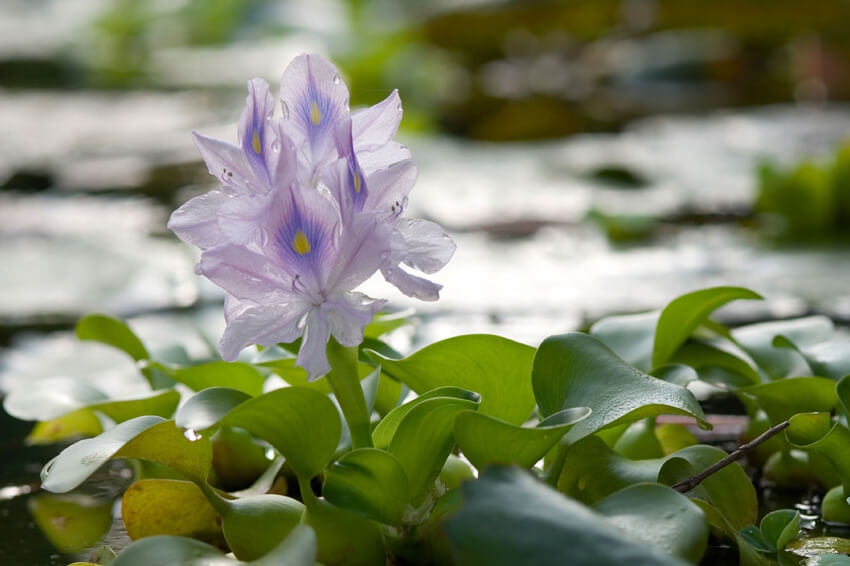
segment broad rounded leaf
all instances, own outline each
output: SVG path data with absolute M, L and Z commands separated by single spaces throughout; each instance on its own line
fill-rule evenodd
M 760 529 L 763 534 L 765 539 L 778 551 L 783 549 L 792 540 L 797 537 L 800 527 L 800 512 L 789 509 L 780 509 L 769 513 L 764 516 L 760 523 Z
M 153 416 L 144 416 L 122 423 L 94 438 L 80 441 L 65 449 L 42 469 L 42 488 L 54 492 L 67 492 L 78 486 L 123 447 L 129 441 L 152 427 L 166 422 L 164 418 Z
M 558 493 L 520 469 L 492 466 L 485 469 L 478 480 L 461 485 L 464 500 L 461 509 L 446 522 L 445 528 L 460 566 L 515 566 L 519 564 L 589 566 L 621 566 L 625 564 L 639 564 L 649 566 L 684 565 L 688 562 L 660 552 L 649 546 L 633 542 L 601 515 Z
M 384 372 L 407 385 L 414 391 L 420 394 L 441 386 L 454 386 L 477 392 L 481 395 L 481 412 L 515 424 L 526 422 L 534 407 L 534 395 L 529 382 L 534 352 L 532 347 L 497 336 L 489 335 L 464 335 L 437 342 L 401 360 L 395 360 L 370 352 L 371 356 L 380 363 Z
M 249 394 L 242 391 L 225 388 L 210 388 L 199 392 L 188 399 L 175 415 L 175 422 L 179 427 L 197 430 L 204 430 L 213 426 L 234 408 L 252 398 Z
M 66 553 L 80 553 L 94 545 L 107 533 L 113 522 L 112 511 L 112 500 L 74 494 L 64 494 L 38 493 L 27 500 L 27 509 L 43 535 L 49 540 L 53 547 Z
M 300 524 L 305 512 L 305 506 L 302 502 L 286 496 L 271 494 L 261 494 L 230 500 L 222 500 L 227 509 L 222 515 L 222 528 L 224 536 L 234 555 L 243 560 L 256 560 L 275 548 Z
M 779 380 L 741 389 L 740 392 L 754 398 L 759 406 L 767 414 L 771 424 L 778 424 L 799 413 L 818 412 L 829 412 L 837 405 L 836 384 L 831 379 L 819 377 L 793 377 Z
M 546 454 L 574 424 L 587 417 L 591 411 L 584 406 L 555 413 L 535 427 L 523 427 L 511 424 L 487 415 L 480 414 L 475 411 L 463 411 L 458 414 L 454 426 L 454 434 L 456 442 L 466 458 L 480 471 L 486 464 L 516 464 L 525 468 L 530 468 Z
M 653 349 L 652 362 L 653 367 L 666 363 L 699 325 L 703 323 L 714 310 L 730 302 L 739 299 L 763 299 L 760 295 L 748 289 L 739 287 L 716 287 L 696 291 L 680 296 L 669 303 L 662 311 L 657 324 Z
M 113 317 L 101 314 L 91 314 L 81 318 L 76 327 L 77 337 L 81 340 L 88 340 L 100 342 L 122 350 L 136 361 L 147 360 L 150 356 L 144 345 L 126 323 Z
M 850 374 L 850 342 L 843 340 L 830 340 L 800 347 L 787 337 L 781 335 L 774 338 L 774 346 L 791 348 L 799 352 L 804 358 L 815 375 L 826 377 L 836 381 Z
M 377 521 L 395 526 L 400 523 L 410 497 L 410 490 L 405 470 L 395 457 L 385 451 L 373 448 L 362 448 L 346 453 L 326 471 L 322 493 L 326 500 L 333 504 Z
M 220 550 L 203 542 L 188 538 L 163 535 L 150 537 L 134 542 L 122 551 L 111 566 L 150 566 L 155 564 L 189 566 L 313 566 L 316 562 L 316 536 L 312 528 L 306 525 L 300 525 L 287 538 L 271 551 L 260 559 L 250 562 L 241 562 L 227 556 Z
M 609 316 L 601 319 L 591 327 L 589 333 L 604 343 L 622 359 L 641 370 L 647 372 L 652 369 L 652 352 L 656 328 L 661 311 L 652 311 L 644 313 Z
M 535 358 L 532 378 L 535 395 L 542 414 L 547 416 L 567 408 L 589 406 L 593 412 L 567 433 L 566 440 L 572 442 L 604 428 L 662 414 L 680 414 L 694 417 L 702 427 L 710 427 L 697 400 L 689 390 L 650 376 L 627 364 L 602 343 L 587 334 L 570 333 L 547 338 L 541 345 Z
M 734 390 L 743 387 L 761 383 L 761 378 L 757 370 L 745 358 L 747 353 L 741 352 L 737 355 L 728 349 L 726 343 L 711 343 L 691 340 L 680 346 L 671 359 L 671 362 L 681 363 L 691 367 L 697 371 L 702 380 Z
M 850 493 L 850 453 L 847 449 L 850 444 L 850 431 L 844 425 L 833 421 L 828 413 L 801 413 L 789 418 L 789 425 L 785 431 L 786 438 L 793 447 L 822 455 L 832 464 L 840 476 L 846 493 Z
M 806 365 L 801 355 L 795 350 L 774 346 L 775 337 L 781 335 L 800 347 L 818 343 L 828 339 L 832 335 L 834 328 L 832 321 L 825 316 L 811 316 L 797 319 L 757 323 L 736 328 L 731 333 L 734 339 L 753 359 L 761 370 L 771 379 L 784 377 Z
M 333 565 L 362 566 L 383 565 L 387 558 L 382 531 L 378 524 L 364 517 L 333 505 L 323 500 L 318 500 L 306 509 L 303 522 L 315 529 L 318 542 L 318 550 L 317 561 L 323 564 Z
M 336 407 L 328 397 L 314 390 L 298 387 L 290 387 L 272 391 L 240 404 L 220 420 L 218 425 L 239 427 L 274 446 L 286 459 L 296 474 L 303 479 L 311 478 L 323 470 L 333 457 L 341 434 L 341 420 Z
M 265 379 L 262 373 L 251 364 L 239 362 L 214 361 L 202 364 L 173 369 L 169 368 L 165 373 L 174 380 L 183 384 L 195 391 L 199 391 L 213 387 L 222 387 L 242 391 L 252 396 L 256 396 L 262 393 Z
M 707 548 L 709 531 L 704 512 L 686 497 L 668 487 L 655 483 L 643 483 L 633 485 L 615 493 L 594 504 L 593 509 L 603 515 L 634 540 L 645 543 L 667 554 L 678 556 L 693 563 L 698 563 Z
M 431 390 L 390 411 L 376 426 L 372 433 L 374 446 L 378 448 L 385 449 L 389 447 L 399 425 L 407 414 L 414 408 L 426 400 L 441 397 L 447 397 L 470 401 L 476 403 L 480 402 L 480 395 L 462 388 L 446 386 Z
M 439 473 L 454 444 L 453 429 L 456 416 L 459 412 L 477 408 L 477 402 L 451 397 L 438 397 L 428 399 L 412 408 L 400 422 L 387 451 L 395 456 L 406 472 L 411 494 L 414 500 L 428 488 L 429 484 Z
M 77 409 L 93 404 L 109 400 L 108 396 L 98 389 L 88 384 L 69 377 L 52 377 L 39 381 L 38 387 L 34 387 L 30 384 L 11 390 L 3 401 L 3 407 L 8 414 L 20 420 L 33 421 L 45 421 L 59 417 Z
M 189 536 L 216 546 L 222 546 L 224 541 L 218 515 L 198 486 L 191 482 L 167 479 L 144 479 L 135 482 L 124 492 L 121 507 L 123 521 L 129 537 L 134 540 L 157 535 Z

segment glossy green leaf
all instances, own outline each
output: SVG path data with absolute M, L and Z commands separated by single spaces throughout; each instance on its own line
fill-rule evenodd
M 319 500 L 306 509 L 303 522 L 315 529 L 318 542 L 317 562 L 329 565 L 362 566 L 384 565 L 387 559 L 382 532 L 378 524 L 364 517 L 333 505 L 323 500 Z
M 799 353 L 791 349 L 775 347 L 774 340 L 776 336 L 781 335 L 801 347 L 821 342 L 829 338 L 833 332 L 833 324 L 829 318 L 822 316 L 814 316 L 789 320 L 765 322 L 739 327 L 732 331 L 733 338 L 752 358 L 769 379 L 777 379 L 800 371 L 809 373 L 804 369 L 807 365 Z
M 838 485 L 828 490 L 821 500 L 820 511 L 822 520 L 831 524 L 839 524 L 850 525 L 850 503 L 848 503 L 848 496 L 842 485 Z
M 373 431 L 373 443 L 376 448 L 385 449 L 389 447 L 399 425 L 409 412 L 420 404 L 430 399 L 445 397 L 469 401 L 475 403 L 480 402 L 481 397 L 477 393 L 457 387 L 446 386 L 431 390 L 394 409 L 378 423 Z
M 645 313 L 609 316 L 600 320 L 591 327 L 589 333 L 607 345 L 611 350 L 628 363 L 645 372 L 652 370 L 652 354 L 656 327 L 662 311 L 651 311 Z
M 780 509 L 769 513 L 764 516 L 760 523 L 760 529 L 764 535 L 765 539 L 778 551 L 784 549 L 787 544 L 792 540 L 797 537 L 800 527 L 800 515 L 798 511 L 787 509 Z
M 672 384 L 685 387 L 690 383 L 699 379 L 697 372 L 690 366 L 678 363 L 668 363 L 653 369 L 650 374 L 652 376 Z
M 380 313 L 376 314 L 372 321 L 364 328 L 364 337 L 374 339 L 389 333 L 397 329 L 410 324 L 410 318 L 414 313 L 413 309 L 409 309 L 393 313 Z
M 706 501 L 721 513 L 737 532 L 746 526 L 754 524 L 758 515 L 758 498 L 753 484 L 744 469 L 739 464 L 731 464 L 714 473 L 686 494 L 691 498 Z M 683 449 L 667 457 L 658 474 L 658 482 L 672 485 L 688 476 L 702 471 L 726 457 L 726 453 L 718 448 L 707 445 L 695 445 Z M 682 475 L 683 466 L 677 465 L 683 461 L 688 464 L 686 475 Z
M 465 483 L 461 488 L 464 500 L 461 509 L 448 520 L 444 527 L 454 548 L 456 561 L 461 566 L 514 566 L 518 564 L 589 566 L 620 566 L 624 564 L 639 564 L 648 566 L 683 565 L 688 563 L 646 545 L 634 542 L 601 515 L 551 489 L 520 469 L 493 466 L 485 469 L 478 481 Z
M 530 416 L 535 404 L 533 392 L 529 380 L 535 348 L 497 336 L 489 335 L 466 335 L 452 338 L 435 343 L 401 360 L 393 360 L 374 353 L 369 354 L 381 365 L 384 372 L 407 385 L 415 392 L 421 394 L 440 386 L 454 386 L 477 392 L 481 395 L 481 412 L 514 424 L 522 424 Z
M 680 296 L 669 303 L 662 311 L 658 321 L 653 348 L 652 365 L 656 367 L 670 360 L 674 353 L 707 318 L 713 312 L 718 308 L 732 301 L 740 299 L 763 299 L 760 295 L 748 289 L 739 287 L 716 287 L 696 291 Z
M 27 500 L 27 507 L 35 523 L 54 548 L 68 554 L 81 552 L 97 543 L 107 532 L 112 524 L 112 500 L 97 499 L 90 496 L 71 494 L 56 495 L 47 493 L 38 493 Z
M 833 421 L 828 413 L 801 413 L 789 418 L 789 425 L 785 431 L 786 438 L 793 447 L 803 450 L 817 453 L 825 457 L 834 467 L 840 476 L 846 493 L 850 493 L 850 453 L 847 449 L 850 444 L 850 431 L 844 425 Z
M 477 409 L 478 404 L 474 401 L 452 397 L 434 397 L 417 404 L 402 418 L 387 450 L 396 458 L 406 472 L 411 495 L 415 500 L 429 488 L 429 483 L 437 477 L 454 444 L 453 432 L 456 415 L 461 411 Z
M 756 550 L 763 553 L 775 553 L 776 549 L 765 537 L 761 530 L 755 526 L 748 526 L 741 530 L 740 535 L 742 539 Z
M 205 430 L 213 426 L 234 408 L 252 398 L 249 394 L 242 391 L 225 388 L 210 388 L 199 392 L 188 399 L 175 415 L 175 422 L 178 427 L 192 429 L 198 431 Z
M 38 387 L 34 387 L 30 384 L 12 389 L 8 393 L 3 401 L 3 408 L 10 415 L 20 420 L 33 421 L 45 421 L 56 418 L 75 410 L 100 402 L 109 401 L 109 397 L 98 389 L 88 384 L 72 378 L 64 377 L 52 377 L 41 380 Z
M 655 430 L 655 418 L 646 418 L 631 424 L 617 440 L 613 447 L 616 452 L 624 456 L 633 460 L 660 458 L 664 456 L 664 452 Z
M 316 562 L 316 536 L 312 528 L 306 525 L 300 525 L 286 539 L 262 558 L 249 562 L 242 562 L 226 556 L 220 550 L 203 542 L 188 538 L 164 535 L 149 537 L 132 543 L 119 554 L 112 566 L 150 566 L 154 564 L 190 566 L 313 566 Z
M 734 541 L 738 549 L 738 553 L 739 557 L 738 562 L 741 566 L 775 566 L 775 562 L 768 559 L 751 545 L 747 541 L 740 533 L 742 529 L 729 522 L 727 518 L 716 508 L 708 502 L 700 499 L 693 499 L 693 502 L 703 510 L 708 522 L 712 529 L 725 535 L 729 540 Z
M 664 463 L 664 459 L 631 460 L 617 453 L 595 434 L 584 438 L 569 446 L 566 455 L 566 461 L 557 483 L 558 489 L 573 498 L 590 505 L 624 488 L 637 483 L 656 481 L 659 471 Z
M 239 427 L 274 446 L 286 459 L 297 475 L 304 479 L 311 478 L 323 470 L 333 457 L 341 432 L 341 423 L 338 411 L 328 397 L 314 390 L 298 387 L 290 387 L 272 391 L 238 405 L 219 421 L 220 426 Z
M 255 362 L 256 365 L 267 368 L 282 379 L 287 383 L 293 386 L 303 387 L 315 390 L 325 394 L 331 393 L 331 387 L 327 380 L 323 377 L 314 381 L 307 381 L 307 372 L 302 368 L 295 365 L 296 359 L 292 354 L 287 352 L 287 357 L 272 359 L 264 357 Z
M 205 478 L 209 470 L 212 456 L 209 440 L 203 437 L 191 441 L 174 423 L 155 416 L 145 416 L 126 421 L 94 438 L 82 440 L 67 448 L 45 466 L 42 472 L 43 487 L 48 491 L 65 492 L 74 488 L 84 481 L 106 461 L 113 458 L 139 458 L 166 466 L 190 479 L 199 481 Z
M 702 380 L 734 390 L 744 387 L 757 384 L 762 381 L 757 369 L 751 365 L 747 359 L 730 351 L 727 346 L 720 343 L 713 343 L 691 340 L 682 345 L 672 357 L 671 361 L 687 365 L 695 369 Z
M 603 515 L 635 541 L 645 543 L 666 554 L 677 556 L 693 563 L 698 563 L 707 548 L 709 532 L 708 525 L 704 512 L 686 497 L 668 487 L 655 483 L 643 483 L 630 486 L 613 494 L 594 504 L 593 509 Z
M 844 378 L 840 379 L 836 385 L 836 394 L 838 398 L 839 405 L 845 417 L 850 417 L 850 376 L 845 376 Z
M 136 540 L 149 536 L 162 535 L 189 536 L 216 546 L 223 546 L 224 540 L 218 515 L 198 486 L 191 482 L 166 479 L 144 479 L 134 482 L 125 492 L 122 499 L 121 509 L 124 525 L 131 539 Z
M 252 396 L 256 396 L 262 394 L 265 378 L 261 372 L 251 364 L 239 362 L 214 361 L 197 365 L 178 368 L 169 368 L 165 371 L 172 379 L 185 385 L 196 392 L 213 387 L 227 388 L 242 391 Z
M 10 415 L 23 420 L 31 420 L 46 421 L 56 419 L 68 413 L 85 408 L 98 411 L 118 423 L 140 416 L 154 415 L 166 418 L 172 415 L 180 399 L 179 393 L 171 390 L 154 392 L 137 398 L 112 400 L 99 390 L 87 384 L 68 378 L 49 378 L 35 387 L 18 388 L 9 393 L 4 402 L 4 407 Z
M 120 320 L 110 316 L 101 314 L 89 314 L 82 318 L 76 326 L 76 334 L 79 339 L 101 342 L 123 351 L 136 361 L 147 360 L 150 356 L 144 345 L 127 324 Z
M 168 418 L 172 416 L 180 400 L 180 394 L 174 390 L 164 390 L 139 398 L 96 403 L 87 408 L 104 414 L 117 424 L 140 416 L 153 415 Z
M 546 416 L 567 408 L 586 406 L 594 411 L 567 433 L 566 440 L 572 442 L 604 428 L 662 414 L 681 414 L 695 417 L 701 426 L 709 427 L 699 404 L 691 392 L 684 388 L 650 376 L 627 364 L 602 343 L 591 336 L 579 333 L 571 333 L 547 338 L 541 345 L 534 359 L 532 380 L 535 395 L 542 414 Z
M 829 412 L 837 405 L 838 401 L 835 382 L 829 379 L 820 377 L 798 377 L 783 379 L 741 389 L 740 392 L 755 399 L 758 405 L 767 414 L 771 424 L 779 424 L 797 413 L 814 412 Z
M 301 502 L 289 497 L 273 494 L 261 494 L 224 501 L 225 510 L 222 514 L 222 528 L 224 537 L 235 556 L 242 560 L 256 560 L 264 556 L 275 548 L 291 533 L 296 529 L 301 522 L 306 508 Z
M 850 557 L 845 554 L 836 554 L 831 552 L 816 555 L 811 557 L 806 561 L 805 566 L 850 566 Z
M 346 453 L 326 471 L 322 493 L 326 500 L 335 505 L 385 524 L 396 525 L 400 523 L 411 494 L 405 470 L 396 458 L 388 452 L 373 448 L 362 448 Z
M 50 492 L 68 492 L 80 484 L 124 446 L 128 442 L 149 428 L 165 422 L 162 417 L 148 416 L 127 421 L 109 430 L 94 438 L 80 441 L 63 450 L 58 456 L 46 464 L 42 472 L 42 487 Z
M 96 436 L 103 432 L 102 420 L 92 411 L 84 407 L 51 420 L 36 423 L 26 438 L 26 443 L 30 445 L 49 444 L 72 438 Z
M 830 340 L 805 346 L 799 346 L 785 336 L 779 335 L 774 340 L 774 346 L 779 347 L 791 348 L 799 352 L 804 358 L 815 375 L 826 377 L 838 381 L 850 373 L 850 342 L 839 340 Z
M 479 470 L 489 464 L 516 464 L 525 468 L 530 468 L 537 462 L 579 421 L 590 415 L 590 408 L 580 407 L 555 413 L 535 427 L 522 427 L 473 411 L 463 411 L 458 414 L 454 424 L 454 437 L 465 457 Z

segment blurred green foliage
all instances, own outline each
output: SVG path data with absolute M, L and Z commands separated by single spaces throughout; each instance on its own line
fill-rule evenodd
M 850 235 L 850 141 L 839 147 L 830 161 L 821 165 L 810 162 L 804 162 L 789 170 L 784 170 L 771 163 L 761 163 L 758 173 L 758 194 L 755 205 L 756 211 L 763 215 L 764 229 L 770 235 L 784 241 L 814 241 L 827 239 L 846 238 Z

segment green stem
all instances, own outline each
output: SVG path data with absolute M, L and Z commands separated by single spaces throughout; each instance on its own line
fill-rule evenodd
M 314 508 L 318 503 L 318 499 L 312 489 L 310 478 L 305 479 L 299 476 L 297 478 L 302 501 L 307 508 Z
M 332 369 L 327 378 L 339 403 L 351 433 L 352 445 L 354 449 L 373 446 L 371 432 L 370 414 L 361 385 L 357 366 L 358 352 L 357 347 L 343 347 L 332 336 L 328 342 L 327 352 L 329 361 Z
M 214 510 L 222 517 L 228 514 L 230 510 L 230 503 L 224 498 L 211 486 L 205 481 L 195 481 L 196 484 L 201 490 Z
M 567 450 L 570 445 L 562 440 L 559 445 L 554 461 L 544 473 L 543 480 L 549 485 L 557 489 L 557 485 L 565 463 Z

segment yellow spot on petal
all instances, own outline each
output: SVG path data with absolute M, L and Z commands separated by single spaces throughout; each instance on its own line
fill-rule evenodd
M 311 106 L 310 113 L 310 119 L 313 125 L 317 126 L 321 123 L 322 119 L 322 114 L 320 110 L 316 101 L 313 101 Z
M 354 172 L 354 189 L 356 193 L 359 193 L 362 187 L 362 181 L 359 172 Z
M 294 251 L 300 255 L 305 255 L 311 251 L 311 246 L 309 241 L 307 237 L 302 230 L 298 230 L 295 235 L 292 242 L 292 247 Z
M 260 154 L 262 150 L 261 142 L 258 131 L 254 129 L 252 140 L 252 148 L 255 154 Z

